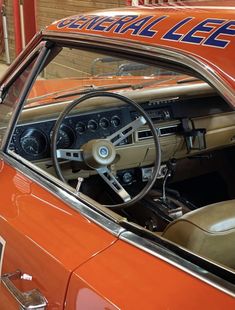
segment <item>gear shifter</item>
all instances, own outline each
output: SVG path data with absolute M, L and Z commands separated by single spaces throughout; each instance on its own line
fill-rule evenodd
M 167 202 L 166 191 L 166 183 L 168 179 L 168 178 L 172 176 L 176 169 L 176 159 L 172 159 L 167 162 L 167 171 L 164 178 L 162 188 L 162 195 L 161 200 L 165 203 Z
M 169 178 L 175 173 L 176 169 L 176 164 L 177 162 L 175 158 L 173 158 L 166 163 L 164 178 L 162 184 L 162 190 L 154 189 L 151 191 L 150 195 L 147 199 L 149 206 L 152 210 L 156 211 L 159 217 L 164 221 L 168 223 L 175 219 L 180 218 L 183 214 L 195 209 L 196 207 L 188 201 L 182 198 L 177 190 L 172 189 L 168 189 L 166 194 L 166 185 Z
M 178 200 L 175 200 L 166 196 L 166 185 L 168 178 L 172 176 L 175 172 L 176 168 L 176 159 L 172 159 L 167 162 L 167 170 L 163 181 L 162 188 L 162 195 L 159 199 L 163 205 L 161 206 L 165 208 L 165 211 L 169 217 L 170 216 L 173 219 L 175 219 L 183 215 L 183 212 L 182 205 L 178 203 Z

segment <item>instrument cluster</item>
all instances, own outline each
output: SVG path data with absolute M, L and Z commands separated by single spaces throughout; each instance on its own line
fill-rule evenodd
M 72 115 L 66 118 L 61 126 L 58 134 L 57 147 L 59 149 L 76 148 L 80 148 L 83 144 L 92 139 L 105 138 L 120 129 L 131 121 L 130 110 L 124 107 L 119 109 L 112 109 L 95 113 L 91 113 L 76 115 Z M 16 128 L 11 141 L 9 148 L 26 159 L 31 160 L 38 160 L 51 157 L 51 139 L 53 130 L 56 120 L 48 120 L 44 121 L 19 125 Z M 128 143 L 127 140 L 122 143 Z

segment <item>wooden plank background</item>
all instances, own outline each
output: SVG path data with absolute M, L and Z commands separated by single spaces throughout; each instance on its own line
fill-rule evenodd
M 47 25 L 56 20 L 72 15 L 95 10 L 112 8 L 116 7 L 125 6 L 125 0 L 62 0 L 35 0 L 36 9 L 36 14 L 37 30 L 44 28 Z M 13 6 L 13 0 L 5 0 L 5 4 L 7 20 L 8 30 L 9 43 L 10 55 L 11 62 L 13 61 L 16 55 L 15 52 L 15 42 L 14 29 Z M 0 55 L 0 61 L 4 62 L 4 55 Z M 25 23 L 27 26 L 27 16 L 25 16 Z
M 66 16 L 74 15 L 80 13 L 101 9 L 105 9 L 123 6 L 125 5 L 125 0 L 67 0 L 63 1 L 53 0 L 36 0 L 37 23 L 38 29 L 44 27 L 52 22 L 52 21 L 63 18 Z
M 5 5 L 7 21 L 8 30 L 9 46 L 10 57 L 11 63 L 14 59 L 15 57 L 15 44 L 14 27 L 13 8 L 13 1 L 11 0 L 5 0 Z M 0 61 L 5 61 L 5 57 L 4 54 L 0 56 Z

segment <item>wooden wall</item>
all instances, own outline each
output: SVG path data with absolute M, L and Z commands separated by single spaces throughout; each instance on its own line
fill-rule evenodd
M 41 29 L 55 20 L 63 18 L 67 16 L 73 15 L 77 14 L 81 12 L 85 12 L 95 10 L 111 8 L 123 6 L 125 5 L 125 0 L 62 0 L 35 0 L 36 10 L 36 16 L 37 30 Z M 13 13 L 13 0 L 4 0 L 6 11 L 8 30 L 9 43 L 10 53 L 10 57 L 12 63 L 16 55 L 15 50 L 14 22 Z M 5 62 L 5 58 L 4 55 L 0 55 L 0 62 Z M 25 22 L 27 26 L 31 26 L 27 24 L 27 16 L 25 16 Z
M 37 14 L 36 16 L 38 29 L 42 28 L 54 21 L 65 17 L 82 13 L 101 9 L 105 9 L 123 6 L 125 5 L 125 0 L 66 0 L 62 1 L 54 0 L 37 0 L 36 5 L 36 10 Z M 99 57 L 99 55 L 91 54 L 90 58 L 86 52 L 80 52 L 79 58 L 71 53 L 67 57 L 65 51 L 65 55 L 63 52 L 45 71 L 45 78 L 56 78 L 62 76 L 68 76 L 65 74 L 71 74 L 71 72 L 77 76 L 86 76 L 85 72 L 89 72 L 91 65 L 95 58 Z M 72 66 L 83 68 L 80 73 L 71 71 Z M 77 66 L 74 66 L 76 62 Z M 78 65 L 80 61 L 80 66 Z
M 9 41 L 10 57 L 11 62 L 14 60 L 15 56 L 15 43 L 14 28 L 13 9 L 12 0 L 5 0 L 5 10 L 7 18 L 8 34 Z M 6 62 L 5 61 L 5 57 L 4 55 L 0 55 L 0 61 Z
M 38 29 L 39 29 L 51 23 L 52 21 L 63 18 L 67 16 L 73 15 L 94 10 L 111 8 L 123 6 L 125 5 L 125 0 L 66 0 L 62 1 L 54 0 L 36 0 L 37 23 Z

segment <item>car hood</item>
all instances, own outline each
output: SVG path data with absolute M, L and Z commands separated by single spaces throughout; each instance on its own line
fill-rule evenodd
M 181 84 L 182 83 L 197 83 L 199 82 L 184 75 L 178 76 L 165 76 L 161 77 L 157 76 L 117 76 L 86 78 L 70 78 L 62 79 L 40 80 L 36 81 L 35 85 L 31 92 L 26 106 L 29 107 L 63 101 L 66 98 L 73 99 L 73 98 L 91 91 L 100 90 L 106 90 L 110 91 L 118 89 L 121 92 L 126 90 L 158 88 Z

